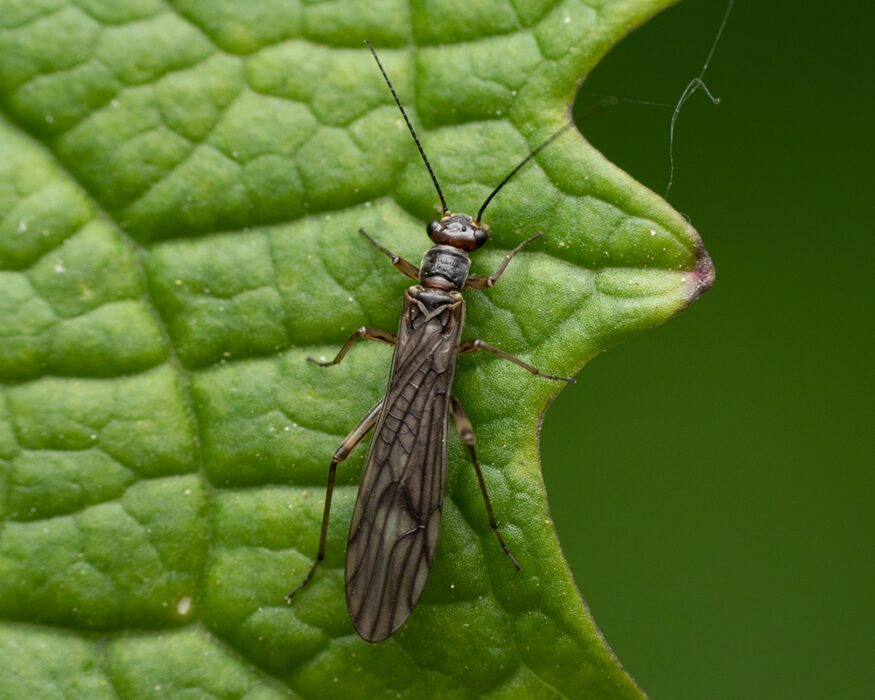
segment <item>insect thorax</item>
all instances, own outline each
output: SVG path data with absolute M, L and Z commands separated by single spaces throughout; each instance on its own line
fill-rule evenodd
M 461 291 L 467 279 L 470 266 L 470 259 L 465 252 L 451 246 L 443 245 L 436 245 L 424 253 L 420 269 L 420 283 L 425 287 Z

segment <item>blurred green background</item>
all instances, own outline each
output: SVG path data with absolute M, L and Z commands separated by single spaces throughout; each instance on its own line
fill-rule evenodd
M 541 448 L 551 510 L 576 581 L 599 626 L 629 672 L 652 698 L 875 698 L 873 651 L 873 387 L 872 230 L 870 208 L 873 190 L 872 3 L 842 3 L 828 14 L 820 4 L 737 2 L 705 78 L 719 105 L 696 93 L 678 117 L 675 141 L 675 182 L 668 200 L 698 228 L 717 268 L 714 288 L 672 322 L 601 356 L 552 404 L 542 428 Z M 688 80 L 700 72 L 727 5 L 722 1 L 689 0 L 661 14 L 618 45 L 580 89 L 577 110 L 608 95 L 674 103 Z M 667 186 L 670 108 L 624 104 L 583 122 L 581 131 L 610 159 L 660 194 Z

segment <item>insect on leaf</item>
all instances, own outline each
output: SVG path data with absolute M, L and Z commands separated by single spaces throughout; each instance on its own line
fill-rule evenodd
M 443 521 L 435 563 L 418 606 L 406 624 L 386 642 L 370 646 L 352 633 L 343 590 L 344 547 L 364 455 L 362 447 L 339 469 L 326 561 L 292 606 L 283 597 L 307 570 L 315 553 L 328 462 L 342 439 L 385 391 L 391 349 L 373 342 L 353 348 L 343 364 L 325 371 L 305 362 L 306 355 L 330 356 L 359 325 L 396 330 L 405 280 L 356 230 L 363 226 L 384 245 L 416 263 L 429 244 L 424 224 L 435 216 L 434 188 L 362 39 L 373 41 L 422 139 L 452 210 L 473 213 L 508 170 L 562 125 L 579 81 L 618 39 L 669 2 L 649 0 L 489 3 L 431 2 L 121 2 L 0 0 L 0 606 L 0 697 L 102 698 L 197 688 L 219 697 L 541 697 L 632 698 L 642 696 L 599 634 L 570 576 L 549 518 L 535 440 L 541 412 L 560 387 L 483 353 L 461 357 L 454 386 L 477 433 L 479 456 L 502 533 L 523 569 L 516 573 L 493 537 L 467 453 L 451 430 Z M 545 236 L 517 256 L 494 290 L 467 292 L 466 333 L 558 374 L 572 375 L 604 348 L 662 322 L 692 302 L 711 282 L 713 269 L 697 235 L 681 216 L 570 132 L 510 181 L 485 213 L 493 239 L 472 257 L 474 274 L 492 273 L 506 252 L 539 230 Z

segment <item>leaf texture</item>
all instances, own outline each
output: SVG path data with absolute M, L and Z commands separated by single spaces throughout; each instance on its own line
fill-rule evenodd
M 324 567 L 289 607 L 283 596 L 302 578 L 316 551 L 325 479 L 330 455 L 386 387 L 390 348 L 362 343 L 338 366 L 324 370 L 304 362 L 308 354 L 330 354 L 361 324 L 395 330 L 406 281 L 355 232 L 363 226 L 384 245 L 415 262 L 429 245 L 424 226 L 434 215 L 435 191 L 362 39 L 373 41 L 424 142 L 452 209 L 472 213 L 509 170 L 563 123 L 578 83 L 611 46 L 668 0 L 306 1 L 0 0 L 0 650 L 0 696 L 38 698 L 245 697 L 635 698 L 642 695 L 610 652 L 584 605 L 558 547 L 539 470 L 536 437 L 540 415 L 559 387 L 493 357 L 462 357 L 454 387 L 473 422 L 484 472 L 501 529 L 523 570 L 516 574 L 489 529 L 474 471 L 452 431 L 442 528 L 433 569 L 416 612 L 391 640 L 370 646 L 355 636 L 345 609 L 342 566 L 364 448 L 340 467 Z M 494 290 L 469 292 L 465 337 L 478 337 L 553 373 L 571 375 L 606 347 L 670 318 L 709 287 L 714 273 L 697 233 L 665 203 L 609 163 L 571 131 L 519 173 L 486 211 L 494 239 L 474 256 L 474 273 L 489 274 L 511 248 L 540 229 L 545 237 L 515 259 Z

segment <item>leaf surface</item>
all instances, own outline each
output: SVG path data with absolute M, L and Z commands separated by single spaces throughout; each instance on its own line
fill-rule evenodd
M 0 0 L 0 664 L 0 697 L 247 697 L 635 698 L 642 695 L 610 652 L 575 587 L 553 530 L 538 464 L 537 433 L 541 413 L 560 387 L 489 355 L 461 358 L 455 389 L 475 427 L 481 461 L 502 532 L 523 569 L 516 574 L 494 539 L 470 463 L 453 431 L 439 554 L 420 603 L 404 628 L 386 642 L 371 646 L 355 636 L 345 610 L 342 567 L 346 533 L 365 451 L 362 447 L 339 469 L 326 560 L 312 583 L 287 606 L 283 597 L 304 575 L 316 551 L 329 456 L 384 390 L 392 349 L 361 342 L 339 366 L 324 370 L 304 362 L 307 354 L 330 356 L 359 325 L 395 330 L 405 281 L 356 231 L 363 226 L 384 245 L 415 262 L 429 245 L 424 226 L 435 214 L 436 193 L 362 39 L 371 38 L 418 129 L 452 210 L 472 213 L 510 169 L 564 123 L 578 83 L 612 44 L 670 0 L 535 1 L 377 0 L 340 2 L 152 0 Z M 486 210 L 492 243 L 474 256 L 474 273 L 489 274 L 513 246 L 540 230 L 546 235 L 516 258 L 494 290 L 469 292 L 466 337 L 479 337 L 552 373 L 571 375 L 603 349 L 671 317 L 709 287 L 714 273 L 697 233 L 668 204 L 617 170 L 572 130 L 527 165 Z

